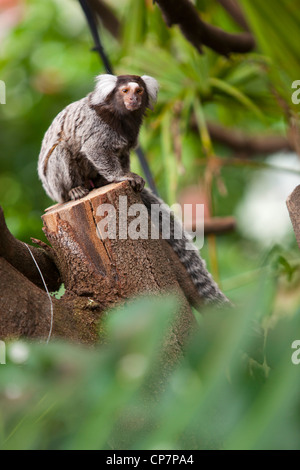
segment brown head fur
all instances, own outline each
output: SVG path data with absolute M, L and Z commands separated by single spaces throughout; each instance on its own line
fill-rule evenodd
M 98 105 L 90 105 L 104 121 L 108 124 L 119 134 L 127 138 L 130 142 L 134 142 L 137 138 L 144 115 L 149 104 L 149 97 L 146 85 L 140 76 L 133 75 L 121 75 L 117 77 L 116 86 L 103 102 Z

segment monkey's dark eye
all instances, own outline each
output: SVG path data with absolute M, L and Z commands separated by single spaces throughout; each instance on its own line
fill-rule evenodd
M 124 93 L 127 93 L 129 91 L 127 90 L 129 89 L 126 88 L 122 89 L 123 94 Z
M 137 89 L 137 93 L 140 94 L 142 94 L 144 90 L 142 88 L 138 88 L 140 89 Z

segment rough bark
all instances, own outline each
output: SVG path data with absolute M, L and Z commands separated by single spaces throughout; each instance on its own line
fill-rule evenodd
M 90 344 L 98 341 L 98 327 L 95 318 L 95 311 L 98 305 L 89 302 L 88 299 L 79 299 L 73 295 L 60 301 L 51 296 L 53 311 L 53 325 L 51 333 L 51 304 L 47 293 L 34 284 L 4 259 L 0 257 L 0 339 L 18 339 L 23 337 L 45 341 L 49 338 L 59 337 L 78 342 Z
M 43 283 L 37 269 L 25 243 L 16 239 L 9 231 L 5 222 L 3 211 L 0 206 L 0 257 L 4 258 L 7 261 L 26 277 L 39 287 L 43 287 Z M 30 245 L 30 249 L 40 268 L 50 291 L 57 291 L 61 283 L 59 273 L 53 259 L 54 254 L 50 247 L 43 243 L 37 240 L 33 240 L 41 245 L 41 249 Z
M 0 338 L 18 338 L 23 336 L 34 338 L 38 337 L 41 338 L 47 337 L 47 333 L 50 329 L 50 315 L 49 300 L 46 294 L 31 282 L 1 256 L 0 261 L 0 310 L 1 314 L 0 329 Z
M 93 191 L 85 198 L 65 204 L 55 206 L 43 215 L 44 231 L 56 254 L 58 264 L 66 290 L 81 296 L 93 295 L 105 306 L 113 304 L 123 299 L 144 293 L 160 292 L 167 289 L 178 290 L 175 275 L 171 273 L 170 264 L 166 258 L 162 245 L 161 240 L 152 240 L 150 236 L 150 222 L 148 226 L 149 236 L 146 240 L 142 239 L 133 240 L 129 238 L 125 239 L 119 239 L 120 218 L 119 209 L 119 197 L 124 198 L 128 209 L 135 204 L 142 204 L 140 196 L 132 190 L 127 183 L 120 183 L 106 186 Z M 104 233 L 99 233 L 100 222 L 107 218 L 98 214 L 98 208 L 104 204 L 109 204 L 116 209 L 116 239 L 102 239 Z M 128 225 L 133 221 L 135 217 L 128 217 Z M 68 243 L 68 250 L 64 249 Z

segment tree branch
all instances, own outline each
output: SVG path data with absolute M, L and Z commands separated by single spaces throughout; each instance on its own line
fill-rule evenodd
M 202 46 L 205 45 L 221 55 L 227 56 L 231 53 L 246 53 L 252 51 L 255 47 L 255 41 L 253 35 L 247 32 L 245 33 L 234 34 L 228 33 L 217 27 L 206 23 L 202 20 L 193 4 L 188 0 L 156 0 L 163 13 L 166 24 L 170 27 L 177 24 L 188 41 L 197 49 L 199 53 L 202 53 Z
M 27 278 L 37 286 L 44 289 L 43 283 L 41 277 L 27 248 L 25 243 L 16 239 L 9 231 L 5 222 L 3 210 L 0 206 L 0 256 L 10 263 L 14 267 Z M 54 261 L 49 254 L 51 253 L 51 248 L 44 244 L 47 248 L 48 252 L 44 249 L 31 246 L 29 247 L 36 261 L 40 268 L 50 292 L 58 290 L 61 282 L 59 273 Z
M 250 28 L 247 20 L 237 0 L 217 0 L 230 15 L 238 25 L 242 27 L 245 31 L 250 32 Z
M 36 286 L 4 259 L 0 257 L 0 339 L 4 340 L 13 338 L 17 339 L 21 337 L 43 339 L 48 340 L 51 325 L 51 306 L 49 298 L 46 292 Z M 98 304 L 90 302 L 85 298 L 70 295 L 58 300 L 51 296 L 53 311 L 53 324 L 52 337 L 61 337 L 73 341 L 89 344 L 99 341 L 98 321 L 104 308 Z
M 208 130 L 212 139 L 229 147 L 237 153 L 238 157 L 249 157 L 249 155 L 257 155 L 261 154 L 266 155 L 281 151 L 292 151 L 294 150 L 292 142 L 287 138 L 283 136 L 273 135 L 249 136 L 240 131 L 229 128 L 210 122 L 208 125 Z
M 94 13 L 101 21 L 106 29 L 118 40 L 120 33 L 120 23 L 118 19 L 109 7 L 101 0 L 87 0 L 89 5 L 91 9 Z
M 218 217 L 206 218 L 204 222 L 204 235 L 217 234 L 224 234 L 235 230 L 236 226 L 236 219 L 231 216 L 226 217 Z M 197 227 L 197 222 L 196 218 L 186 221 L 184 225 L 186 230 L 189 232 L 194 232 Z
M 46 293 L 33 284 L 10 264 L 4 259 L 0 257 L 0 339 L 13 338 L 18 338 L 22 336 L 34 338 L 34 337 L 47 338 L 50 330 L 50 313 L 49 300 Z

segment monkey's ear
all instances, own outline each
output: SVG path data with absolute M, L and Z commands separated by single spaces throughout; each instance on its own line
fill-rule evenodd
M 145 84 L 149 97 L 149 103 L 148 107 L 153 110 L 153 107 L 157 100 L 157 96 L 159 88 L 159 84 L 158 84 L 157 80 L 150 76 L 145 75 L 141 76 L 141 77 Z
M 113 75 L 109 74 L 103 74 L 96 77 L 96 79 L 97 83 L 93 92 L 92 91 L 91 99 L 90 101 L 92 105 L 98 105 L 103 103 L 106 99 L 108 95 L 112 92 L 116 85 L 117 81 L 117 77 Z

